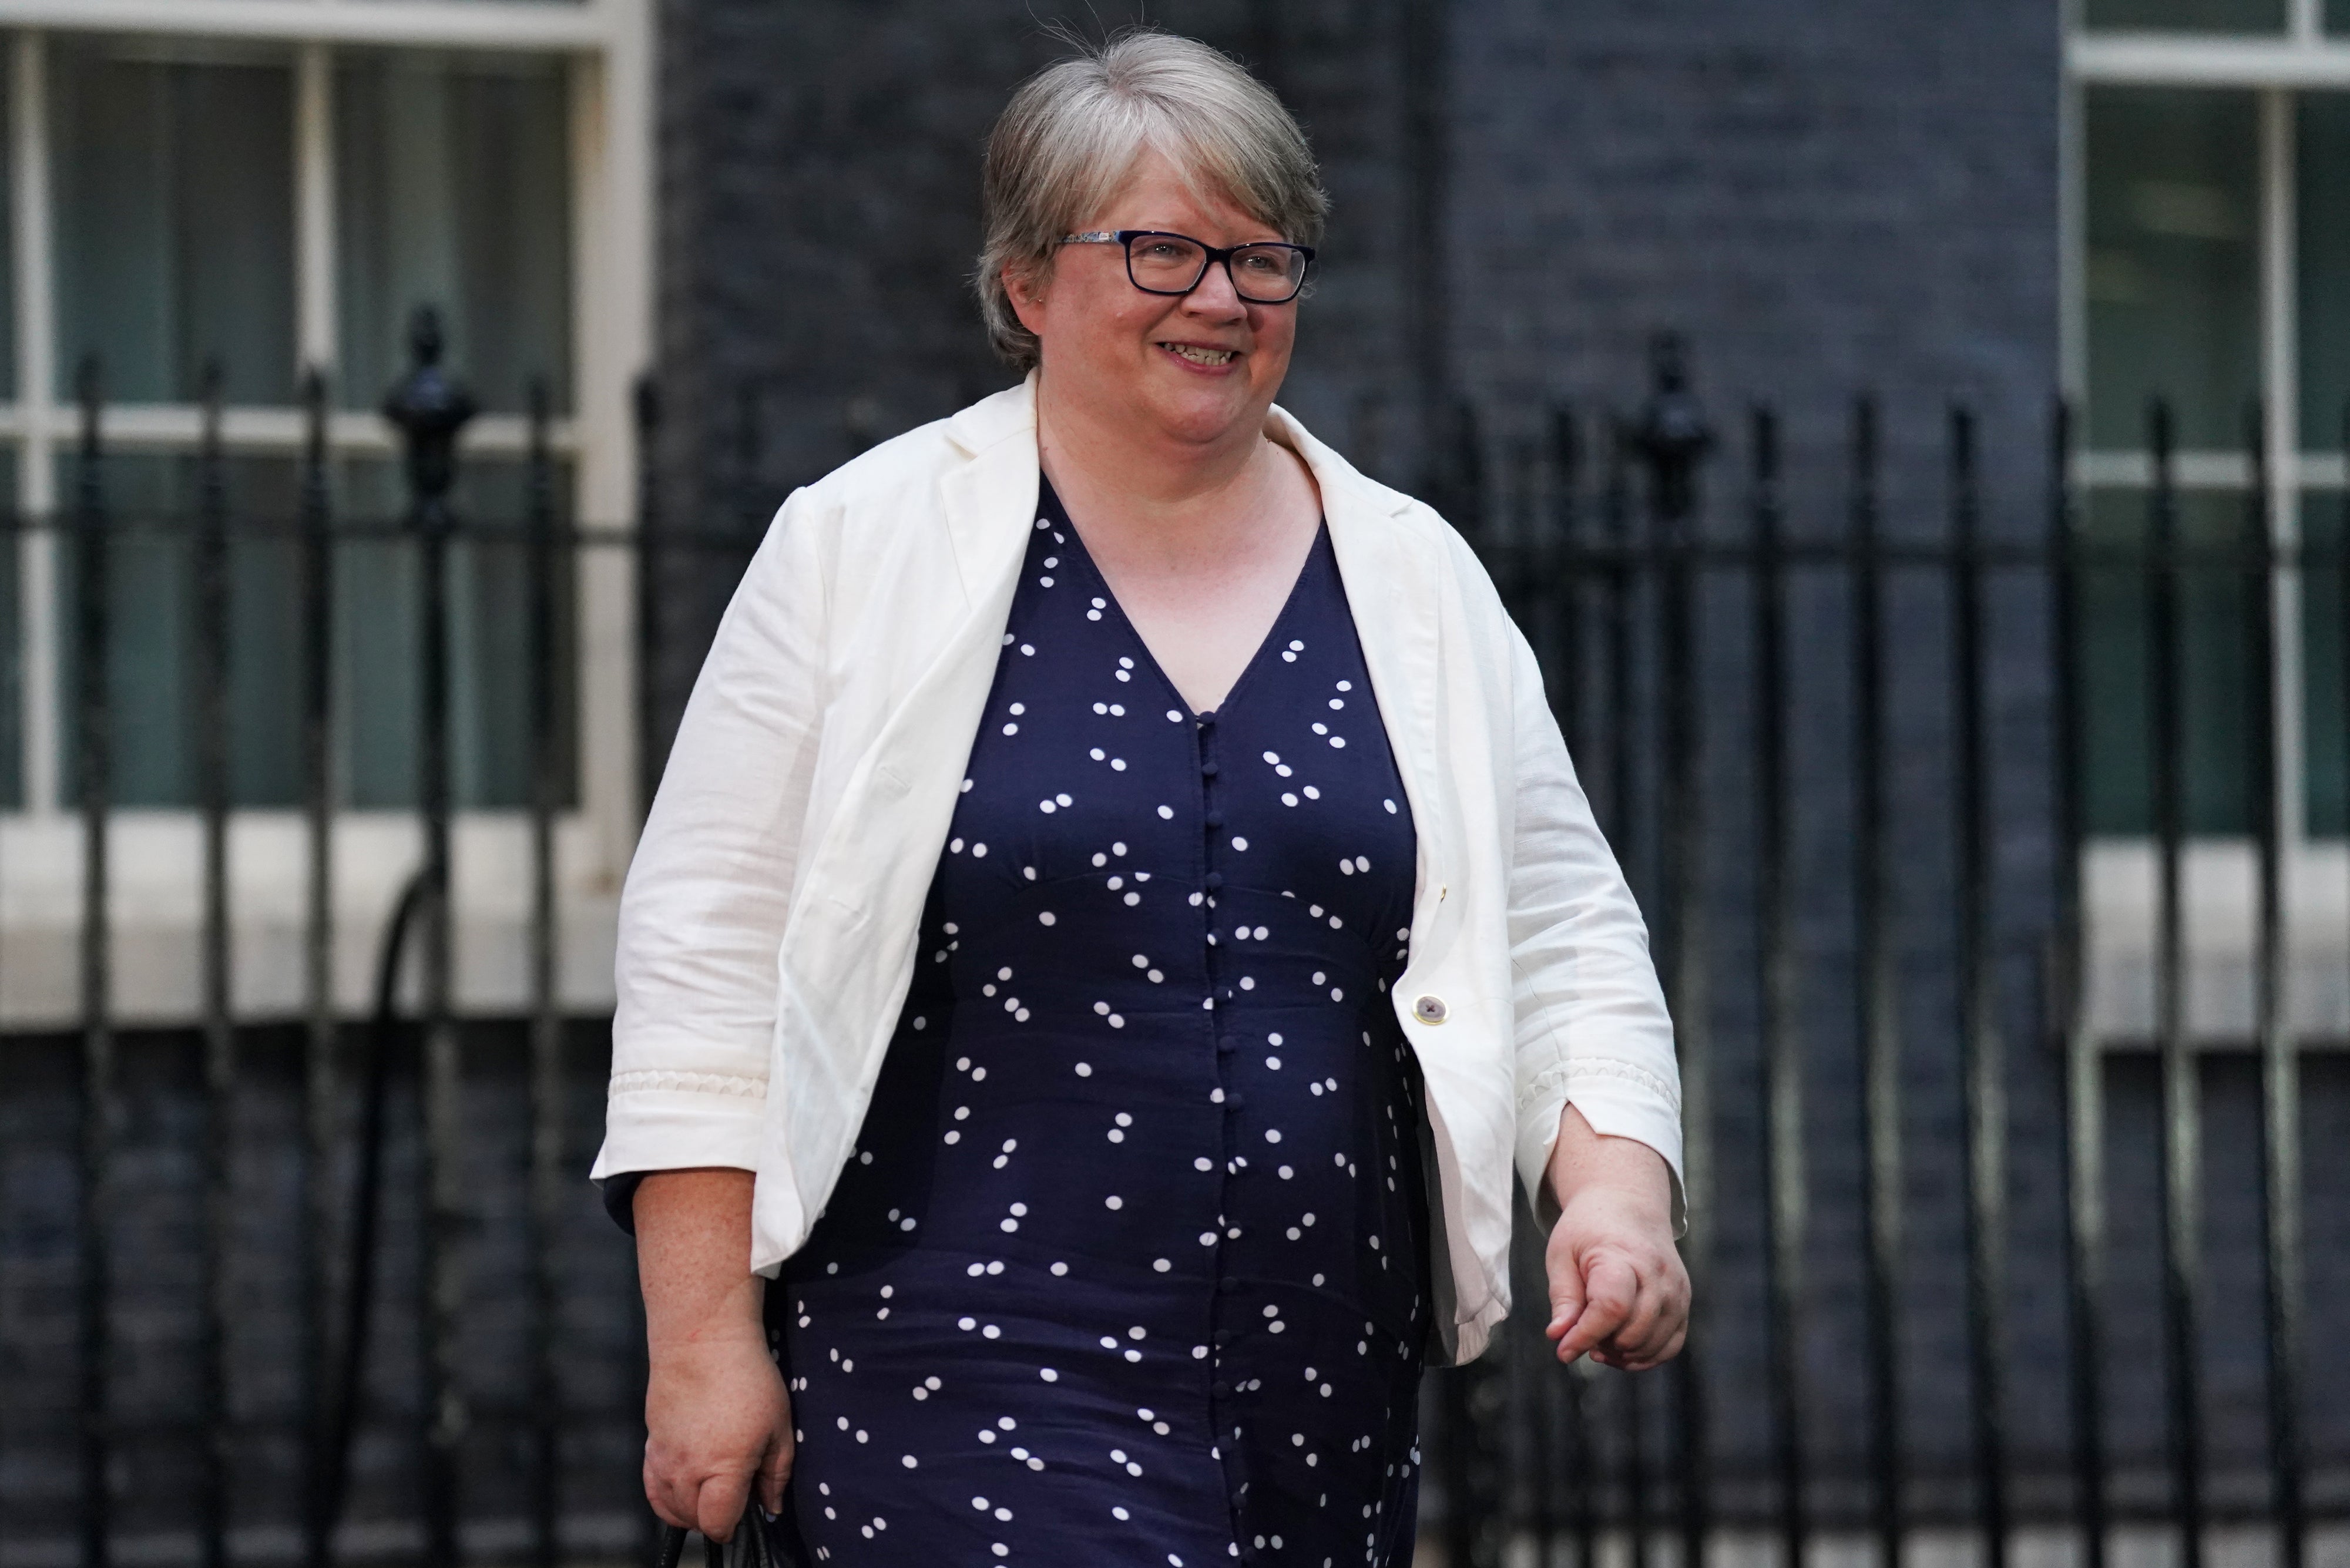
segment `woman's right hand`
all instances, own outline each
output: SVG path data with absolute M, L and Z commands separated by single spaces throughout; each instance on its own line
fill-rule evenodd
M 697 1529 L 712 1540 L 727 1541 L 754 1494 L 770 1515 L 778 1511 L 795 1453 L 789 1396 L 760 1335 L 755 1332 L 711 1342 L 694 1342 L 658 1350 L 651 1365 L 646 1403 L 645 1489 L 655 1513 L 671 1524 Z
M 795 1449 L 788 1393 L 765 1343 L 763 1317 L 764 1281 L 749 1271 L 752 1175 L 735 1168 L 661 1171 L 644 1178 L 632 1201 L 640 1279 L 646 1307 L 650 1374 L 647 1391 L 644 1479 L 648 1500 L 661 1520 L 726 1542 L 754 1497 L 769 1514 L 778 1512 Z

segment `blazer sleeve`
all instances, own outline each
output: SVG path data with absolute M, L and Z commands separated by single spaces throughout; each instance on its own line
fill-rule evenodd
M 616 1002 L 605 1141 L 591 1175 L 596 1180 L 689 1166 L 758 1168 L 777 993 L 777 956 L 794 888 L 824 708 L 827 605 L 813 504 L 799 492 L 779 512 L 727 607 L 691 694 L 621 894 L 617 943 Z M 612 1181 L 608 1200 L 633 1189 L 633 1182 Z
M 1672 1027 L 1650 954 L 1645 923 L 1613 854 L 1599 830 L 1544 692 L 1541 670 L 1523 634 L 1510 629 L 1515 740 L 1515 816 L 1509 915 L 1515 1015 L 1518 1168 L 1545 1229 L 1560 1213 L 1545 1179 L 1565 1106 L 1574 1104 L 1596 1133 L 1637 1139 L 1663 1156 L 1671 1172 L 1675 1234 L 1686 1230 L 1679 1091 Z

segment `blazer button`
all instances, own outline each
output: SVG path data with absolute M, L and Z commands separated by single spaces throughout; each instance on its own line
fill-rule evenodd
M 1422 995 L 1414 1002 L 1413 1012 L 1418 1021 L 1432 1024 L 1441 1023 L 1448 1017 L 1448 1010 L 1443 1001 L 1433 995 Z

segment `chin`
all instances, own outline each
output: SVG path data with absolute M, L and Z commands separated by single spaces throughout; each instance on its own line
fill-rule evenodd
M 1182 439 L 1208 441 L 1227 432 L 1236 421 L 1254 420 L 1263 400 L 1246 379 L 1236 377 L 1224 379 L 1154 387 L 1148 401 L 1163 424 Z

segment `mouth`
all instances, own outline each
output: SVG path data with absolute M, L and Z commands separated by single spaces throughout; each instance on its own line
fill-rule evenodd
M 1233 362 L 1239 357 L 1236 350 L 1164 341 L 1160 341 L 1157 346 L 1187 363 L 1207 369 L 1223 368 Z

